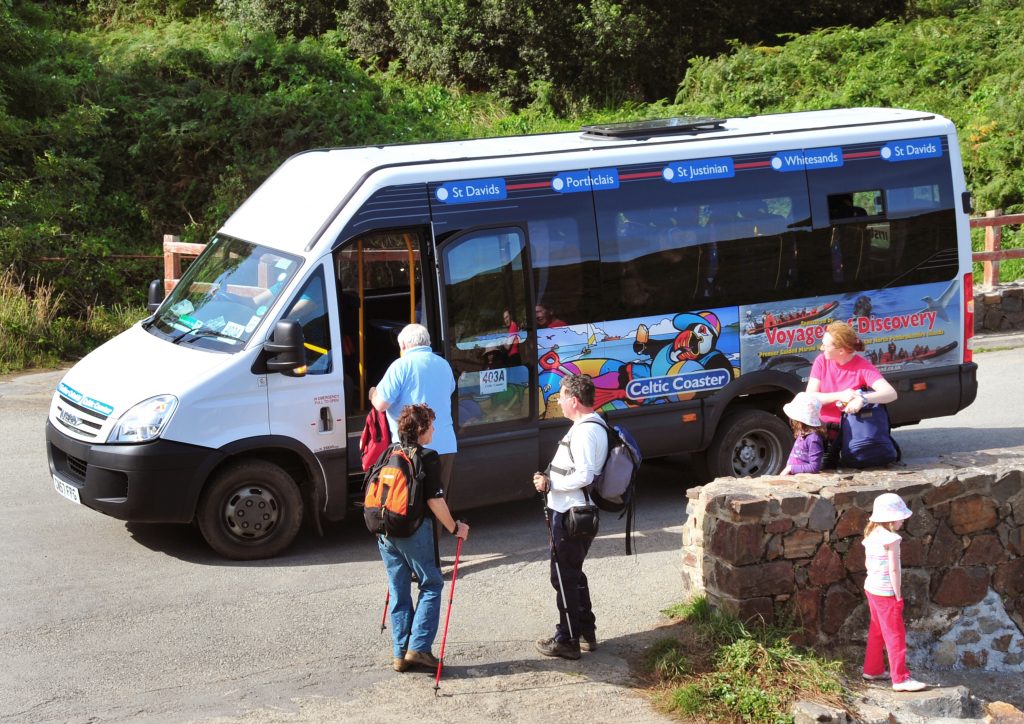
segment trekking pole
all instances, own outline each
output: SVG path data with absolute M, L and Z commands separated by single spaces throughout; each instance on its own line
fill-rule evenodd
M 435 696 L 438 695 L 439 686 L 444 660 L 446 640 L 452 607 L 455 587 L 462 545 L 464 539 L 459 536 L 458 541 L 454 564 L 447 612 L 440 650 L 440 653 L 434 686 Z M 455 524 L 457 529 L 458 523 Z
M 575 638 L 571 627 L 571 623 L 565 590 L 562 578 L 556 549 L 553 538 L 553 532 L 550 512 L 546 504 L 546 499 L 542 493 L 542 501 L 544 505 L 544 513 L 549 533 L 549 541 L 551 553 L 555 567 L 556 575 L 563 606 L 566 612 L 566 623 L 569 630 L 570 639 Z
M 386 598 L 382 615 L 380 633 L 382 634 L 386 627 L 386 623 L 388 608 L 390 597 L 390 587 L 388 587 L 386 594 Z

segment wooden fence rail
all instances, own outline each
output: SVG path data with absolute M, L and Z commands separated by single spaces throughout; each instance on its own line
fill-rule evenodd
M 972 253 L 972 262 L 983 264 L 983 284 L 986 288 L 998 285 L 1000 276 L 1000 260 L 1024 258 L 1024 248 L 1016 249 L 1002 249 L 1002 226 L 1024 224 L 1024 214 L 1003 215 L 1001 210 L 989 210 L 984 217 L 978 217 L 970 219 L 970 228 L 985 228 L 984 251 Z

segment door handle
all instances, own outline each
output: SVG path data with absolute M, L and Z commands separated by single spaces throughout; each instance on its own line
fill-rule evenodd
M 324 433 L 333 431 L 334 427 L 334 421 L 332 412 L 330 408 L 325 406 L 320 408 L 319 423 L 318 428 L 319 432 Z

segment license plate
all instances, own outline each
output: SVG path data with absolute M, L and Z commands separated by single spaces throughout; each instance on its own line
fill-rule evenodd
M 57 492 L 67 499 L 77 504 L 81 504 L 79 489 L 55 476 L 53 478 L 55 488 Z

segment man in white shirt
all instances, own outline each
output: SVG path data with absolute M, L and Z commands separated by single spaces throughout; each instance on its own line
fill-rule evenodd
M 583 489 L 601 472 L 606 460 L 608 448 L 606 427 L 594 410 L 594 384 L 588 375 L 572 375 L 562 378 L 559 401 L 564 416 L 574 423 L 560 442 L 546 474 L 537 472 L 532 480 L 539 493 L 547 493 L 546 504 L 551 530 L 551 550 L 550 579 L 555 590 L 559 617 L 554 636 L 536 641 L 536 650 L 547 656 L 580 659 L 580 651 L 597 650 L 596 621 L 592 609 L 587 577 L 583 571 L 583 564 L 595 534 L 569 538 L 565 521 L 571 508 L 588 504 Z

